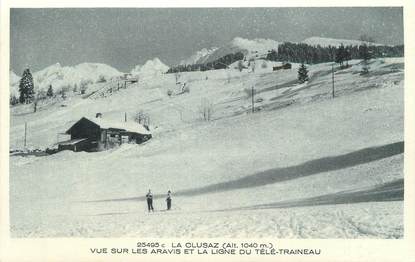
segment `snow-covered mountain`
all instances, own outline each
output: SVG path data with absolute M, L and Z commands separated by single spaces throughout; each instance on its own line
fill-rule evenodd
M 19 82 L 21 78 L 21 77 L 17 75 L 17 74 L 12 71 L 10 71 L 9 82 L 10 80 L 10 89 L 11 95 L 18 97 L 18 88 Z
M 79 86 L 82 81 L 90 81 L 95 83 L 102 75 L 106 80 L 122 75 L 118 70 L 108 65 L 99 63 L 82 63 L 75 66 L 66 66 L 62 67 L 59 63 L 55 64 L 47 67 L 39 71 L 32 73 L 35 86 L 36 89 L 45 91 L 51 84 L 55 91 L 57 91 L 64 87 L 73 87 L 75 84 Z M 21 78 L 11 71 L 10 76 L 10 93 L 16 95 L 18 91 L 18 81 L 15 80 Z
M 152 76 L 159 75 L 166 72 L 169 68 L 169 66 L 168 66 L 162 62 L 159 58 L 155 58 L 151 60 L 149 60 L 143 65 L 137 65 L 133 70 L 132 68 L 131 74 L 134 76 Z
M 319 45 L 323 47 L 333 46 L 337 47 L 341 45 L 342 44 L 345 46 L 350 45 L 355 46 L 359 46 L 365 44 L 370 45 L 374 45 L 379 46 L 383 44 L 375 43 L 371 43 L 363 41 L 358 40 L 342 39 L 327 38 L 321 37 L 310 37 L 302 41 L 302 43 L 309 44 L 307 45 L 315 46 Z
M 123 74 L 111 66 L 105 64 L 95 63 L 85 63 L 79 64 L 73 67 L 67 66 L 68 67 L 63 67 L 58 63 L 46 68 L 33 74 L 34 81 L 41 89 L 46 87 L 52 84 L 52 86 L 61 87 L 66 85 L 70 85 L 79 84 L 83 80 L 89 80 L 95 82 L 102 76 L 107 80 L 113 77 L 117 77 Z
M 205 51 L 205 55 L 202 55 L 204 51 L 200 51 L 191 57 L 184 61 L 193 61 L 193 64 L 199 64 L 204 63 L 211 62 L 231 53 L 241 52 L 245 55 L 247 59 L 254 58 L 258 58 L 266 56 L 269 50 L 277 49 L 279 42 L 271 39 L 253 39 L 253 40 L 236 37 L 230 42 L 221 47 Z M 193 59 L 199 56 L 200 56 L 197 60 Z
M 10 84 L 14 84 L 20 81 L 21 77 L 17 75 L 17 74 L 12 71 L 10 71 L 10 76 L 9 81 L 10 79 Z
M 187 65 L 196 64 L 201 61 L 202 61 L 204 57 L 208 57 L 210 55 L 219 48 L 217 47 L 212 47 L 214 48 L 206 49 L 208 48 L 203 48 L 203 49 L 198 51 L 188 58 L 183 60 L 178 64 L 182 65 Z

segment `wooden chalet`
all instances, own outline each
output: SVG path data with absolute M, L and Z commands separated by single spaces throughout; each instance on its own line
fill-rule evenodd
M 148 128 L 136 122 L 120 122 L 110 121 L 100 118 L 90 119 L 83 117 L 66 131 L 66 134 L 71 135 L 70 140 L 59 143 L 58 150 L 87 151 L 87 152 L 100 151 L 115 147 L 124 143 L 132 143 L 139 144 L 151 139 L 152 135 Z

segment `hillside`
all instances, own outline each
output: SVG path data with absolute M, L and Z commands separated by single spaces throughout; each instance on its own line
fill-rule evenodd
M 210 49 L 205 48 L 197 52 L 188 58 L 183 60 L 178 64 L 183 65 L 202 64 L 214 61 L 228 54 L 239 52 L 242 52 L 248 59 L 257 59 L 266 56 L 269 51 L 278 49 L 279 42 L 271 39 L 246 39 L 239 37 L 237 37 L 228 43 L 220 47 L 214 47 Z M 364 44 L 379 46 L 383 44 L 375 43 L 371 43 L 358 40 L 342 39 L 319 37 L 309 37 L 300 42 L 313 46 L 319 45 L 322 47 L 327 47 L 329 46 L 338 47 L 342 44 L 345 45 L 358 46 Z
M 404 69 L 403 58 L 371 59 L 369 75 L 360 76 L 361 65 L 359 60 L 350 61 L 351 68 L 343 69 L 335 68 L 335 99 L 332 98 L 331 63 L 308 66 L 310 80 L 303 84 L 296 83 L 298 63 L 290 70 L 272 71 L 272 61 L 252 72 L 233 69 L 181 73 L 179 81 L 189 86 L 189 93 L 181 93 L 174 74 L 161 74 L 138 82 L 103 98 L 93 99 L 74 96 L 69 100 L 39 105 L 39 111 L 33 114 L 30 105 L 19 105 L 11 108 L 10 149 L 22 149 L 25 121 L 28 129 L 27 143 L 29 148 L 47 148 L 56 143 L 58 134 L 63 132 L 82 116 L 93 117 L 100 111 L 104 118 L 112 121 L 121 120 L 127 112 L 128 121 L 132 121 L 137 112 L 142 111 L 150 115 L 153 139 L 141 145 L 125 145 L 112 150 L 94 153 L 64 151 L 50 156 L 10 156 L 10 180 L 11 236 L 16 237 L 247 237 L 306 238 L 403 238 L 403 183 Z M 156 213 L 147 214 L 144 196 L 150 187 L 155 194 Z M 213 112 L 211 121 L 202 121 L 202 101 L 208 100 Z M 165 213 L 165 195 L 168 189 L 173 191 L 173 210 Z M 250 90 L 254 86 L 255 113 L 252 113 Z M 168 90 L 174 91 L 171 96 L 166 95 Z
M 195 64 L 201 64 L 205 63 L 212 62 L 226 55 L 241 52 L 245 55 L 247 59 L 253 58 L 256 59 L 261 57 L 265 57 L 269 50 L 276 49 L 278 46 L 278 42 L 274 40 L 268 39 L 253 39 L 253 40 L 237 37 L 228 43 L 218 48 L 214 48 L 205 52 L 200 52 L 196 57 L 199 59 L 188 58 Z

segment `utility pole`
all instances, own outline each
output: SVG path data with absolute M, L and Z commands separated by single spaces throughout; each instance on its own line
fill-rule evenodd
M 125 122 L 127 122 L 127 113 L 125 111 Z
M 26 148 L 26 144 L 27 130 L 27 122 L 25 122 L 25 124 L 24 128 L 25 126 L 24 131 L 24 148 Z
M 251 89 L 252 95 L 251 94 L 252 99 L 252 113 L 254 113 L 254 86 L 252 86 L 252 91 Z
M 334 81 L 334 64 L 332 64 L 332 98 L 336 97 L 335 96 Z

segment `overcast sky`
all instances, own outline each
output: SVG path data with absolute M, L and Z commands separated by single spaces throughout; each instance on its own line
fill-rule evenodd
M 372 8 L 259 8 L 167 9 L 11 9 L 11 70 L 20 75 L 27 64 L 33 72 L 58 62 L 63 66 L 74 65 L 85 62 L 106 63 L 124 72 L 129 72 L 136 64 L 143 64 L 146 60 L 158 57 L 166 64 L 173 65 L 193 54 L 197 50 L 225 44 L 237 36 L 247 38 L 268 38 L 280 41 L 299 41 L 312 36 L 352 39 L 358 39 L 360 35 L 365 34 L 372 36 L 376 42 L 387 44 L 403 44 L 403 17 L 402 8 L 370 7 Z

